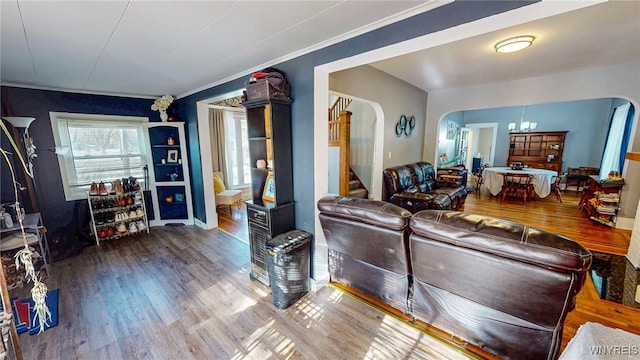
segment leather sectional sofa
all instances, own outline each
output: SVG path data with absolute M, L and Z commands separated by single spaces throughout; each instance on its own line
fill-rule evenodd
M 467 196 L 467 190 L 465 186 L 446 187 L 438 186 L 437 180 L 433 166 L 429 163 L 425 162 L 418 162 L 385 169 L 383 173 L 386 190 L 385 200 L 397 205 L 408 210 L 413 213 L 421 210 L 430 209 L 455 210 L 461 207 L 464 203 Z
M 579 244 L 567 238 L 497 218 L 454 211 L 426 210 L 413 214 L 389 202 L 331 196 L 319 199 L 320 220 L 329 250 L 329 269 L 332 282 L 338 282 L 390 305 L 415 319 L 420 320 L 495 355 L 508 359 L 554 359 L 558 355 L 565 316 L 574 308 L 576 296 L 584 284 L 593 255 Z

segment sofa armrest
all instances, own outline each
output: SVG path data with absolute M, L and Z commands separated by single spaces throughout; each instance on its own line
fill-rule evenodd
M 388 202 L 357 198 L 337 196 L 328 196 L 320 199 L 317 205 L 320 212 L 329 215 L 353 220 L 394 230 L 402 230 L 407 227 L 411 213 L 404 209 Z
M 403 208 L 407 209 L 413 213 L 421 210 L 425 210 L 431 208 L 431 205 L 435 196 L 434 194 L 430 194 L 418 192 L 416 188 L 415 191 L 406 191 L 399 193 L 393 194 L 390 199 L 390 202 Z

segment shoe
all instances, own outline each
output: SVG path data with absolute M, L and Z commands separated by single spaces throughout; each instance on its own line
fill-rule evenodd
M 131 210 L 131 212 L 129 214 L 129 219 L 134 219 L 138 217 L 137 213 L 135 212 L 137 211 Z
M 144 215 L 144 213 L 142 209 L 140 208 L 139 207 L 136 211 L 137 218 L 138 217 L 143 217 Z
M 140 231 L 144 231 L 146 229 L 146 225 L 144 221 L 141 220 L 137 222 L 137 227 Z
M 98 185 L 94 182 L 92 182 L 90 189 L 89 195 L 98 195 Z
M 99 195 L 105 196 L 103 195 L 108 195 L 105 184 L 102 182 L 100 182 L 98 186 L 98 191 Z
M 117 195 L 121 195 L 125 193 L 124 192 L 121 181 L 118 179 L 113 182 L 115 189 L 115 191 Z
M 127 230 L 126 226 L 124 222 L 122 222 L 118 225 L 117 229 L 118 233 L 125 233 Z
M 137 227 L 135 222 L 131 222 L 129 226 L 129 233 L 137 233 L 138 231 L 138 227 Z
M 111 188 L 109 192 L 111 195 L 115 195 L 116 193 L 116 187 L 115 182 L 111 182 L 110 184 Z
M 123 221 L 125 220 L 129 220 L 129 216 L 126 212 L 122 212 L 121 215 Z

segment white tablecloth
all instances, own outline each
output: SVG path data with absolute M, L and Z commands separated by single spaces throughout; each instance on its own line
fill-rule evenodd
M 558 175 L 557 171 L 543 169 L 525 168 L 521 170 L 513 170 L 508 167 L 490 167 L 484 169 L 483 174 L 484 184 L 494 196 L 500 193 L 503 183 L 503 174 L 508 173 L 524 173 L 533 175 L 532 184 L 535 192 L 540 198 L 544 198 L 550 194 L 553 177 Z
M 588 322 L 580 326 L 575 336 L 569 342 L 567 346 L 559 358 L 559 360 L 585 360 L 604 359 L 611 360 L 622 359 L 627 360 L 640 358 L 640 336 L 620 329 L 610 328 L 598 323 Z

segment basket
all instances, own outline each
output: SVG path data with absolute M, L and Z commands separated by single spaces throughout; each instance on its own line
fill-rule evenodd
M 287 83 L 284 84 L 284 90 L 280 91 L 270 85 L 266 79 L 260 79 L 253 83 L 249 83 L 245 84 L 247 101 L 258 99 L 273 98 L 279 98 L 288 99 L 290 95 L 290 85 Z
M 311 234 L 305 232 L 300 230 L 294 230 L 279 235 L 267 242 L 268 265 L 269 273 L 269 279 L 272 295 L 273 304 L 280 309 L 285 309 L 307 293 L 309 289 L 309 278 Z

